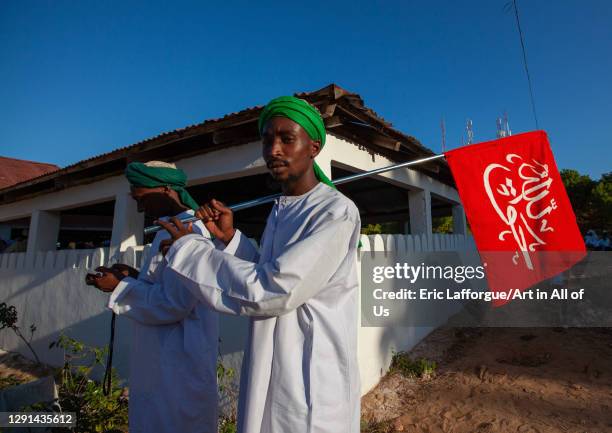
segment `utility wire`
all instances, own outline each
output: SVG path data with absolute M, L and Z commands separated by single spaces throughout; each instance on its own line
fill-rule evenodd
M 539 127 L 535 104 L 535 102 L 532 85 L 530 74 L 528 66 L 526 52 L 523 35 L 520 23 L 518 8 L 517 4 L 517 0 L 512 0 L 513 2 L 514 10 L 521 44 L 524 64 L 524 66 L 527 77 L 529 88 L 531 104 L 537 130 Z

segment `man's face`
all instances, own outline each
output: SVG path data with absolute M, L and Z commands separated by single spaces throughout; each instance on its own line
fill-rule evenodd
M 147 188 L 131 187 L 131 196 L 137 203 L 137 208 L 138 212 L 144 212 L 148 215 L 156 217 L 165 216 L 165 212 L 168 205 L 169 200 L 171 200 L 167 193 L 167 188 L 163 187 L 151 188 Z
M 292 120 L 282 117 L 272 117 L 264 126 L 262 134 L 262 155 L 274 180 L 282 183 L 299 179 L 312 168 L 313 160 L 318 154 L 320 150 L 320 143 L 312 140 L 301 126 Z

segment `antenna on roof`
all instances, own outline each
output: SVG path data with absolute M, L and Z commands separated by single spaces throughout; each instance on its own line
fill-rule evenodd
M 473 124 L 472 120 L 468 118 L 466 122 L 466 127 L 467 143 L 468 145 L 473 143 L 474 134 L 473 133 Z
M 497 121 L 497 138 L 503 138 L 512 135 L 509 125 L 508 117 L 507 112 L 504 112 L 504 114 L 503 118 L 498 116 Z
M 442 152 L 445 152 L 446 148 L 446 131 L 444 117 L 442 117 L 441 120 L 440 127 L 441 125 L 442 143 Z
M 512 135 L 511 129 L 510 131 L 508 116 L 507 112 L 504 112 L 503 127 L 507 137 Z

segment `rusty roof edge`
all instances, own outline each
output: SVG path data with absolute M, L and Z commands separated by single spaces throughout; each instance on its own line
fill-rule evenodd
M 417 148 L 416 150 L 434 155 L 435 153 L 430 149 L 424 146 L 419 140 L 412 136 L 406 134 L 392 127 L 390 123 L 375 116 L 366 110 L 349 103 L 350 104 L 342 104 L 341 108 L 356 116 L 356 118 L 361 117 L 358 115 L 364 116 L 372 123 L 376 125 L 375 129 L 381 133 L 382 133 Z M 354 113 L 355 108 L 358 112 Z

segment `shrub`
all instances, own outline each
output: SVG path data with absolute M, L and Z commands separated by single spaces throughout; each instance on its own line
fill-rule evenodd
M 55 346 L 64 350 L 64 364 L 59 373 L 59 404 L 64 412 L 75 412 L 77 416 L 77 423 L 76 432 L 120 432 L 127 431 L 128 419 L 128 402 L 123 389 L 119 384 L 119 379 L 114 369 L 111 371 L 112 384 L 109 394 L 105 396 L 102 383 L 93 380 L 91 376 L 94 368 L 105 368 L 105 358 L 108 348 L 102 349 L 88 346 L 76 340 L 61 334 L 56 342 L 51 343 L 50 348 Z
M 361 419 L 360 432 L 363 433 L 391 433 L 396 430 L 394 430 L 392 422 L 390 420 L 382 421 L 376 422 L 378 421 L 368 421 Z
M 235 412 L 234 403 L 237 398 L 237 393 L 232 381 L 235 377 L 235 373 L 234 369 L 227 367 L 223 364 L 220 352 L 217 363 L 217 378 L 220 397 L 220 401 L 227 400 L 232 406 L 232 415 L 220 417 L 219 421 L 218 432 L 221 433 L 237 433 L 237 422 Z
M 393 355 L 389 372 L 397 372 L 407 377 L 419 377 L 428 378 L 433 376 L 437 367 L 436 363 L 422 358 L 415 360 L 411 359 L 406 352 L 395 352 Z
M 7 328 L 12 330 L 27 346 L 33 355 L 37 363 L 40 364 L 39 357 L 31 345 L 32 338 L 37 327 L 32 323 L 29 328 L 30 334 L 28 339 L 22 334 L 21 329 L 17 324 L 18 319 L 18 315 L 15 307 L 2 302 L 0 305 L 0 330 Z

